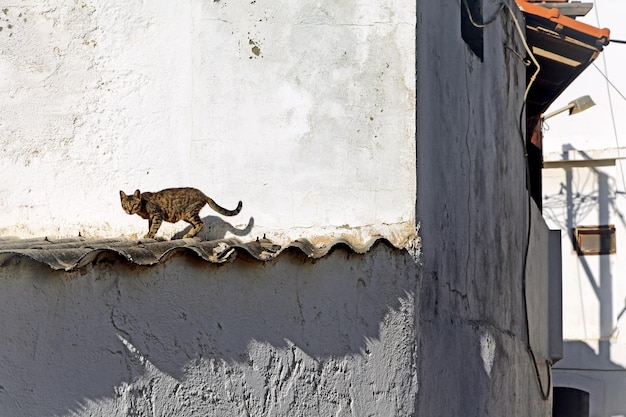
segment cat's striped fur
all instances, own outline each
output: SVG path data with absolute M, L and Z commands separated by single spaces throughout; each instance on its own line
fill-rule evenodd
M 153 239 L 163 221 L 174 223 L 181 220 L 190 223 L 193 227 L 183 238 L 189 238 L 198 234 L 205 225 L 199 215 L 200 210 L 207 204 L 218 213 L 227 216 L 233 216 L 238 214 L 243 206 L 241 200 L 235 210 L 228 210 L 220 206 L 198 189 L 186 187 L 188 188 L 171 188 L 156 192 L 146 192 L 142 193 L 137 189 L 133 195 L 127 195 L 120 190 L 121 205 L 127 214 L 137 214 L 143 218 L 149 220 L 149 231 L 144 237 Z

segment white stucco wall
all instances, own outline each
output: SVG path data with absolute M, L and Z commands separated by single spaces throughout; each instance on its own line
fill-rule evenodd
M 176 186 L 197 186 L 228 209 L 243 201 L 243 210 L 238 217 L 225 219 L 245 235 L 292 239 L 296 237 L 345 234 L 364 239 L 380 233 L 401 244 L 414 233 L 415 175 L 415 86 L 414 65 L 415 3 L 396 0 L 304 3 L 277 1 L 149 1 L 128 0 L 62 2 L 54 0 L 36 0 L 3 5 L 0 15 L 0 160 L 0 235 L 76 236 L 144 235 L 148 222 L 125 214 L 120 207 L 118 191 L 153 191 Z M 168 238 L 185 224 L 163 228 L 162 235 Z M 207 207 L 201 216 L 215 215 Z
M 544 217 L 554 227 L 562 230 L 564 289 L 564 310 L 569 313 L 564 319 L 564 339 L 569 340 L 586 340 L 591 342 L 619 336 L 618 328 L 624 327 L 623 316 L 619 316 L 624 307 L 624 298 L 626 294 L 626 284 L 619 278 L 619 274 L 626 266 L 623 259 L 619 256 L 626 242 L 626 237 L 623 232 L 626 204 L 619 191 L 621 180 L 616 162 L 611 160 L 606 161 L 610 166 L 592 166 L 594 159 L 616 158 L 618 153 L 614 150 L 595 151 L 574 149 L 568 152 L 546 154 L 546 160 L 575 159 L 590 166 L 585 167 L 544 169 Z M 613 224 L 616 228 L 616 241 L 617 255 L 597 255 L 579 256 L 573 243 L 573 233 L 571 229 L 577 226 L 593 226 Z M 626 356 L 619 362 L 626 366 Z
M 625 310 L 626 284 L 621 277 L 626 267 L 626 261 L 623 254 L 626 243 L 624 216 L 626 212 L 626 201 L 623 196 L 620 160 L 612 160 L 621 154 L 615 147 L 600 150 L 575 148 L 572 144 L 565 144 L 561 152 L 546 153 L 545 159 L 549 161 L 572 160 L 589 165 L 570 168 L 564 167 L 544 169 L 544 217 L 554 227 L 562 229 L 563 265 L 563 315 L 564 359 L 556 365 L 555 380 L 561 386 L 577 388 L 590 393 L 590 415 L 596 417 L 609 417 L 626 414 L 626 402 L 623 394 L 626 375 L 626 331 Z M 594 226 L 612 224 L 616 229 L 616 254 L 579 256 L 574 246 L 572 228 L 578 226 Z M 602 160 L 609 166 L 595 166 L 594 160 Z

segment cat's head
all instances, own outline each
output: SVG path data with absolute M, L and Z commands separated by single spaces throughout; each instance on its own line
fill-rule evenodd
M 120 195 L 121 203 L 122 207 L 126 213 L 130 214 L 134 214 L 139 212 L 141 208 L 141 200 L 140 196 L 141 194 L 139 190 L 136 190 L 134 194 L 129 196 L 124 193 L 124 192 L 120 190 Z

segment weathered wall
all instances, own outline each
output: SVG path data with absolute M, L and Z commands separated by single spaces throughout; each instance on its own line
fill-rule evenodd
M 146 2 L 135 0 L 83 0 L 74 2 L 31 0 L 3 6 L 0 12 L 0 119 L 0 213 L 0 234 L 24 236 L 60 235 L 76 236 L 145 235 L 146 221 L 126 215 L 119 206 L 119 189 L 152 191 L 175 186 L 196 186 L 230 209 L 242 199 L 244 211 L 228 221 L 253 237 L 281 229 L 285 238 L 346 233 L 364 238 L 379 233 L 401 241 L 414 233 L 415 164 L 414 53 L 415 3 L 397 0 L 332 2 L 162 0 Z M 183 226 L 164 227 L 163 235 L 168 237 Z
M 17 259 L 0 269 L 0 335 L 0 416 L 127 416 L 131 415 L 232 416 L 318 416 L 413 415 L 417 388 L 416 303 L 417 267 L 411 255 L 380 243 L 367 255 L 356 255 L 339 248 L 321 260 L 313 261 L 295 253 L 284 253 L 275 261 L 267 263 L 242 260 L 220 267 L 189 257 L 175 257 L 158 266 L 140 269 L 111 258 L 102 258 L 80 272 L 56 272 L 30 261 Z
M 422 242 L 422 282 L 419 302 L 421 325 L 418 335 L 420 350 L 418 416 L 449 415 L 519 415 L 550 416 L 551 402 L 542 400 L 533 365 L 528 355 L 523 299 L 524 259 L 528 243 L 529 211 L 524 160 L 525 153 L 519 125 L 526 79 L 525 66 L 514 52 L 526 56 L 508 10 L 501 11 L 493 22 L 483 29 L 484 61 L 478 59 L 460 37 L 460 8 L 463 2 L 418 2 L 417 64 L 417 214 Z M 534 347 L 544 388 L 548 386 L 544 344 L 540 338 Z M 529 320 L 531 324 L 546 319 L 542 305 L 529 297 Z M 483 1 L 484 21 L 497 13 L 500 2 Z M 534 242 L 548 231 L 540 218 L 530 239 Z M 537 264 L 546 259 L 529 257 L 535 271 L 548 271 Z M 541 329 L 533 328 L 531 333 L 541 335 Z

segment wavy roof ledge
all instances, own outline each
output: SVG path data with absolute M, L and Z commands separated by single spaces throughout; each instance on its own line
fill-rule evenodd
M 126 238 L 88 239 L 80 237 L 55 239 L 46 237 L 24 239 L 13 237 L 0 237 L 0 267 L 6 265 L 10 260 L 24 257 L 46 265 L 55 270 L 72 271 L 82 268 L 93 262 L 99 256 L 107 253 L 116 255 L 130 263 L 141 266 L 151 266 L 159 264 L 175 254 L 188 254 L 213 264 L 220 264 L 232 261 L 241 253 L 262 262 L 271 261 L 286 251 L 296 250 L 310 258 L 319 259 L 330 253 L 337 246 L 345 247 L 353 252 L 361 254 L 368 252 L 376 243 L 385 243 L 392 247 L 396 247 L 388 240 L 382 237 L 375 237 L 364 243 L 356 243 L 344 238 L 336 238 L 323 244 L 317 244 L 307 239 L 297 239 L 286 245 L 281 246 L 267 239 L 261 239 L 245 242 L 235 238 L 207 241 L 203 241 L 197 238 L 170 240 L 157 240 L 151 239 L 131 240 Z

